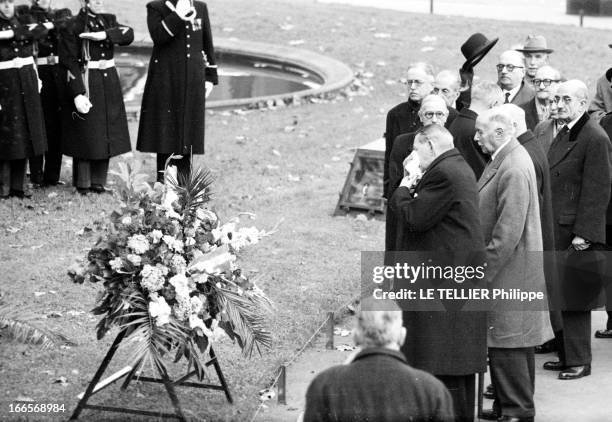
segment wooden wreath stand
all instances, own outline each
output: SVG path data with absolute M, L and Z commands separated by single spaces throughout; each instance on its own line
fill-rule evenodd
M 228 402 L 233 403 L 232 397 L 218 361 L 212 347 L 209 348 L 210 359 L 205 364 L 206 368 L 213 364 L 221 385 L 207 384 L 187 381 L 198 373 L 194 370 L 189 372 L 184 376 L 174 381 L 170 379 L 167 373 L 158 368 L 160 378 L 155 378 L 139 376 L 137 380 L 145 382 L 159 383 L 164 384 L 176 413 L 168 413 L 143 410 L 139 409 L 107 406 L 88 404 L 88 401 L 93 395 L 117 381 L 127 376 L 120 389 L 125 390 L 138 371 L 138 366 L 133 368 L 129 366 L 114 374 L 103 381 L 99 382 L 101 378 L 126 334 L 124 329 L 117 336 L 84 393 L 79 395 L 80 400 L 70 419 L 76 421 L 83 409 L 89 409 L 147 416 L 176 418 L 182 421 L 186 420 L 175 390 L 175 386 L 181 386 L 206 389 L 221 390 L 225 393 Z

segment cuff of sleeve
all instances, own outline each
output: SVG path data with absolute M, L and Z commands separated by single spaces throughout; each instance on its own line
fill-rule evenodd
M 205 70 L 205 77 L 206 81 L 212 82 L 215 86 L 216 85 L 218 84 L 218 80 L 217 67 L 207 66 Z

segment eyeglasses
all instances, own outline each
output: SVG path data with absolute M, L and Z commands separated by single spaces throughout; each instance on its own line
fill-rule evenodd
M 548 87 L 552 84 L 550 83 L 558 83 L 559 81 L 560 80 L 542 79 L 534 79 L 532 82 L 535 87 L 539 87 L 541 83 L 542 85 L 543 83 L 544 87 Z
M 413 79 L 409 79 L 405 81 L 408 86 L 414 85 L 419 86 L 425 83 L 423 82 L 425 81 Z
M 497 70 L 501 72 L 504 68 L 504 67 L 507 68 L 508 72 L 513 72 L 515 68 L 525 68 L 522 66 L 517 66 L 510 64 L 497 64 L 496 66 Z
M 449 95 L 451 92 L 452 91 L 448 88 L 443 88 L 441 89 L 437 87 L 434 87 L 433 89 L 433 93 L 435 94 L 439 94 L 440 92 L 445 95 Z
M 570 104 L 573 100 L 574 99 L 570 96 L 564 96 L 562 97 L 556 96 L 551 100 L 558 104 L 561 101 L 566 104 Z
M 434 116 L 440 119 L 447 115 L 445 114 L 447 113 L 440 111 L 435 111 L 437 112 L 429 111 L 423 113 L 423 116 L 428 119 L 432 119 Z

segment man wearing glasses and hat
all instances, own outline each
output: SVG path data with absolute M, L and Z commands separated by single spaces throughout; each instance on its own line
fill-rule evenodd
M 524 48 L 516 49 L 516 51 L 523 53 L 526 67 L 525 70 L 525 75 L 524 79 L 525 83 L 531 85 L 539 68 L 549 63 L 549 54 L 555 50 L 548 48 L 546 38 L 540 35 L 528 35 L 523 47 Z

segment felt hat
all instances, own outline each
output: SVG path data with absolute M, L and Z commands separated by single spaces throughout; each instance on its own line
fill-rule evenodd
M 551 53 L 555 50 L 548 48 L 546 38 L 540 35 L 528 35 L 526 40 L 522 48 L 518 48 L 515 50 L 524 53 L 537 52 Z
M 469 37 L 467 41 L 461 46 L 461 51 L 466 60 L 465 64 L 463 65 L 463 69 L 468 69 L 472 68 L 478 64 L 497 42 L 498 38 L 491 40 L 487 39 L 482 33 L 475 33 Z

